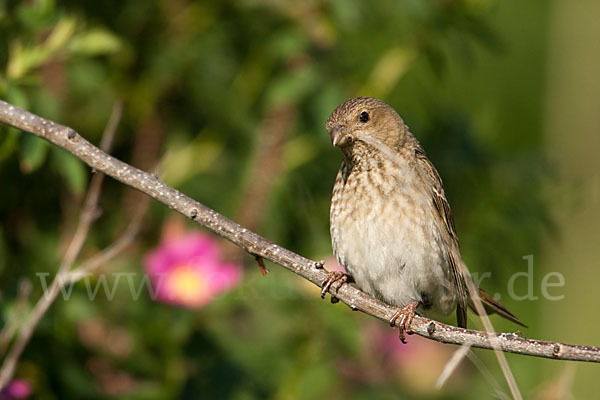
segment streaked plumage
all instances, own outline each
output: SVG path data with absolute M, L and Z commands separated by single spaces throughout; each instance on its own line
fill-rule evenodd
M 334 185 L 330 214 L 331 232 L 334 253 L 362 290 L 388 303 L 402 308 L 417 301 L 423 310 L 446 315 L 456 308 L 458 325 L 466 328 L 467 306 L 469 302 L 465 280 L 469 278 L 463 263 L 453 220 L 440 177 L 421 146 L 400 117 L 389 105 L 378 99 L 363 97 L 348 100 L 333 111 L 326 124 L 334 145 L 341 148 L 344 158 Z M 480 289 L 480 295 L 488 312 L 497 312 L 516 323 L 523 324 L 502 305 Z

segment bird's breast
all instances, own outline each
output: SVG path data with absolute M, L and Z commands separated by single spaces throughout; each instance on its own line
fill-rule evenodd
M 403 306 L 412 301 L 420 301 L 424 292 L 434 300 L 452 290 L 448 275 L 449 269 L 444 250 L 443 239 L 437 225 L 433 223 L 434 214 L 430 195 L 419 181 L 417 173 L 407 173 L 409 168 L 398 168 L 393 164 L 385 164 L 383 168 L 348 173 L 345 180 L 341 178 L 342 170 L 338 176 L 333 192 L 330 217 L 333 248 L 340 263 L 350 272 L 361 289 L 392 304 Z

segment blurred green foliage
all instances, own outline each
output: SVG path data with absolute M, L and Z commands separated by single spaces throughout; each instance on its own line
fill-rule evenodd
M 527 2 L 482 0 L 324 1 L 247 0 L 206 2 L 154 0 L 84 2 L 43 0 L 19 1 L 0 0 L 0 98 L 70 127 L 97 144 L 115 102 L 122 100 L 125 108 L 112 154 L 149 171 L 161 160 L 161 174 L 167 183 L 233 219 L 240 219 L 271 240 L 313 259 L 327 258 L 331 251 L 328 229 L 330 191 L 342 156 L 330 144 L 324 126 L 328 114 L 349 96 L 368 95 L 383 98 L 400 112 L 440 171 L 453 209 L 464 255 L 472 271 L 492 273 L 482 286 L 504 295 L 510 275 L 526 268 L 522 256 L 539 252 L 543 234 L 552 226 L 540 185 L 552 175 L 541 149 L 541 107 L 543 56 L 548 5 L 541 1 Z M 36 398 L 266 398 L 289 399 L 338 398 L 486 398 L 496 390 L 477 369 L 467 364 L 442 391 L 426 390 L 405 375 L 378 369 L 382 359 L 371 350 L 367 328 L 376 321 L 318 300 L 318 291 L 274 265 L 265 279 L 247 256 L 247 272 L 243 286 L 196 312 L 154 303 L 145 292 L 134 301 L 126 283 L 120 283 L 112 300 L 101 294 L 90 302 L 84 282 L 76 284 L 68 302 L 59 298 L 42 321 L 22 358 L 16 375 L 32 382 Z M 75 224 L 91 171 L 77 159 L 37 138 L 0 125 L 0 230 L 1 316 L 6 325 L 19 301 L 19 282 L 31 281 L 30 304 L 43 294 L 38 273 L 54 273 Z M 91 232 L 83 254 L 92 254 L 112 241 L 132 212 L 124 186 L 107 180 L 101 199 L 102 215 Z M 146 218 L 144 232 L 133 248 L 99 272 L 142 272 L 142 256 L 159 241 L 164 219 L 173 215 L 165 206 L 154 204 Z M 532 393 L 543 378 L 528 358 L 510 358 L 523 392 Z M 538 303 L 512 301 L 505 295 L 505 303 L 531 326 L 535 326 Z M 255 184 L 266 192 L 255 219 L 245 217 Z M 479 353 L 499 382 L 503 380 L 491 354 Z M 272 153 L 258 155 L 269 135 L 275 135 Z M 443 360 L 415 370 L 441 371 Z M 277 110 L 292 110 L 288 122 L 278 119 Z M 437 352 L 449 355 L 453 348 L 432 343 Z M 517 292 L 524 293 L 527 283 L 518 281 Z M 515 329 L 498 320 L 498 329 Z M 268 172 L 269 184 L 260 181 Z

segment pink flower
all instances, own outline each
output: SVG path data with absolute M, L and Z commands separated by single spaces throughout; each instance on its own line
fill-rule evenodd
M 228 263 L 222 260 L 219 244 L 212 237 L 200 232 L 186 232 L 179 235 L 166 237 L 158 247 L 147 255 L 144 262 L 147 273 L 150 275 L 157 300 L 167 303 L 192 308 L 198 308 L 204 306 L 221 293 L 229 290 L 239 283 L 243 272 L 240 267 L 233 263 Z
M 26 380 L 22 379 L 15 379 L 8 384 L 0 393 L 0 400 L 5 400 L 22 399 L 26 398 L 30 396 L 32 391 L 30 384 Z

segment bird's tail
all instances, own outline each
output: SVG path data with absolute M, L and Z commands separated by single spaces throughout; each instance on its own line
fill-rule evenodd
M 478 287 L 478 294 L 480 298 L 485 310 L 488 315 L 494 313 L 498 314 L 504 318 L 509 320 L 526 328 L 528 327 L 522 322 L 501 303 L 497 300 L 491 295 L 482 289 Z M 469 296 L 468 303 L 469 307 L 476 313 L 480 315 L 474 306 L 472 299 Z

